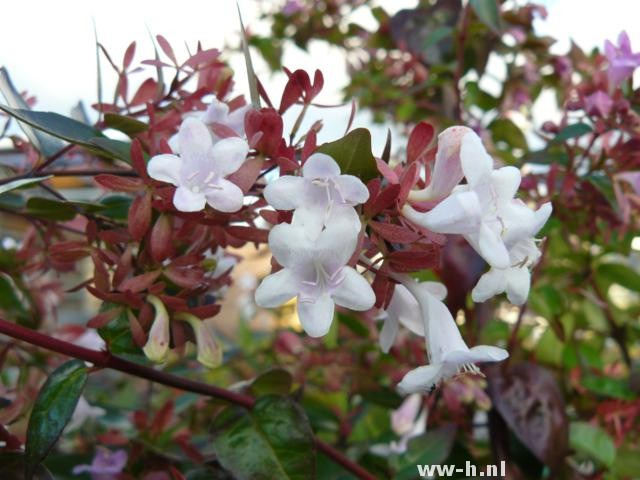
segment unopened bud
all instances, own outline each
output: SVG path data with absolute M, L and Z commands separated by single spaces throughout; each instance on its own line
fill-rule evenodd
M 155 310 L 155 316 L 149 333 L 149 337 L 143 349 L 143 351 L 148 359 L 154 362 L 161 363 L 165 361 L 169 350 L 170 336 L 169 315 L 164 305 L 160 299 L 153 295 L 147 295 L 147 301 L 152 304 Z

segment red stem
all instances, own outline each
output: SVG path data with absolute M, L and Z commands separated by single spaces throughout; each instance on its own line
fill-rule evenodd
M 253 397 L 214 386 L 181 377 L 126 360 L 105 351 L 97 351 L 78 346 L 66 341 L 60 340 L 0 318 L 0 333 L 57 353 L 86 361 L 92 363 L 99 368 L 109 368 L 171 387 L 199 394 L 224 400 L 249 409 L 253 407 L 255 401 Z M 330 445 L 316 438 L 315 443 L 318 449 L 331 459 L 361 479 L 366 480 L 375 480 L 374 476 Z

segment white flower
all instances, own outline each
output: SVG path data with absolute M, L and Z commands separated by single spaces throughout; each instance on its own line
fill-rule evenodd
M 359 178 L 352 175 L 341 175 L 340 167 L 330 156 L 318 152 L 309 157 L 302 168 L 303 177 L 293 176 L 283 176 L 268 184 L 264 191 L 264 196 L 271 206 L 280 210 L 295 210 L 292 225 L 304 227 L 317 234 L 321 231 L 323 226 L 339 221 L 346 221 L 351 223 L 356 231 L 360 231 L 361 223 L 357 213 L 353 207 L 367 201 L 369 194 L 368 190 Z
M 451 314 L 445 304 L 433 296 L 426 288 L 407 277 L 402 277 L 402 283 L 414 296 L 418 302 L 425 326 L 427 349 L 430 361 L 429 365 L 419 367 L 407 373 L 397 387 L 400 392 L 404 394 L 428 391 L 442 381 L 455 376 L 462 372 L 476 373 L 480 372 L 474 364 L 480 362 L 489 362 L 505 360 L 509 354 L 503 349 L 491 346 L 480 345 L 469 349 L 462 337 Z
M 474 249 L 492 266 L 505 269 L 510 266 L 508 246 L 527 236 L 537 222 L 535 213 L 521 201 L 514 198 L 521 181 L 521 175 L 517 168 L 510 166 L 492 170 L 493 161 L 484 148 L 479 137 L 474 132 L 468 132 L 462 139 L 460 151 L 462 169 L 468 184 L 457 187 L 452 194 L 427 213 L 419 213 L 407 204 L 403 208 L 403 214 L 410 220 L 437 233 L 462 234 Z
M 224 178 L 238 170 L 244 161 L 249 150 L 247 142 L 239 137 L 225 138 L 214 143 L 207 127 L 203 122 L 192 117 L 188 117 L 182 122 L 178 135 L 180 156 L 172 154 L 163 154 L 154 156 L 147 165 L 149 175 L 156 180 L 171 183 L 178 187 L 172 200 L 177 210 L 188 212 L 203 210 L 207 202 L 211 207 L 223 212 L 235 212 L 242 208 L 244 195 L 240 187 Z
M 256 305 L 271 308 L 282 305 L 293 297 L 297 297 L 297 309 L 300 322 L 307 333 L 313 337 L 320 337 L 328 333 L 334 314 L 335 304 L 354 310 L 363 311 L 370 309 L 375 302 L 375 296 L 370 284 L 353 268 L 346 265 L 353 254 L 357 244 L 357 236 L 352 223 L 338 222 L 329 224 L 315 239 L 305 228 L 288 224 L 278 224 L 269 233 L 269 245 L 273 255 L 283 269 L 266 277 L 255 292 Z
M 537 262 L 541 254 L 533 237 L 546 222 L 552 210 L 551 203 L 546 203 L 536 213 L 537 223 L 532 226 L 531 235 L 516 242 L 509 250 L 510 265 L 507 269 L 492 268 L 482 276 L 472 291 L 473 302 L 483 302 L 495 295 L 505 292 L 510 302 L 516 305 L 521 305 L 525 303 L 529 293 L 531 278 L 530 270 Z
M 395 288 L 394 293 L 385 313 L 384 323 L 379 336 L 379 342 L 382 350 L 387 354 L 394 342 L 398 332 L 400 323 L 418 336 L 425 336 L 424 325 L 417 300 L 403 285 L 399 284 Z M 443 284 L 436 282 L 425 282 L 420 284 L 439 300 L 443 300 L 446 296 L 446 288 Z
M 153 295 L 148 295 L 146 300 L 154 306 L 155 312 L 155 316 L 149 334 L 147 342 L 143 348 L 143 352 L 149 360 L 158 363 L 165 361 L 169 352 L 170 336 L 170 324 L 168 312 L 160 299 Z
M 212 319 L 201 319 L 191 314 L 182 312 L 175 317 L 189 322 L 194 332 L 197 351 L 197 361 L 209 368 L 214 368 L 218 366 L 222 363 L 222 350 L 217 341 L 214 325 Z
M 401 454 L 406 452 L 409 441 L 413 438 L 423 434 L 426 430 L 427 410 L 421 409 L 423 401 L 421 394 L 412 394 L 406 398 L 398 409 L 394 410 L 391 414 L 391 426 L 394 433 L 401 438 L 397 441 L 393 441 L 388 444 L 382 444 L 374 445 L 371 449 L 373 453 L 382 456 L 388 456 L 391 454 Z
M 213 255 L 213 259 L 216 261 L 215 268 L 211 275 L 214 280 L 218 278 L 231 269 L 237 264 L 237 258 L 232 255 L 228 255 L 223 248 L 218 246 L 216 250 Z
M 70 432 L 79 428 L 87 421 L 90 419 L 95 419 L 106 414 L 106 412 L 103 408 L 91 406 L 87 401 L 84 396 L 79 396 L 78 402 L 70 420 L 65 428 L 65 432 Z

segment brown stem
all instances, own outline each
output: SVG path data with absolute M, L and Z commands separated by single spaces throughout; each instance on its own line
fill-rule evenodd
M 224 400 L 230 403 L 251 409 L 256 401 L 253 397 L 167 373 L 139 364 L 124 359 L 105 351 L 97 351 L 78 346 L 66 341 L 60 340 L 0 318 L 0 333 L 8 336 L 57 353 L 93 363 L 98 368 L 109 368 L 171 387 L 207 396 Z M 316 447 L 328 457 L 361 479 L 366 480 L 376 480 L 373 475 L 328 444 L 315 438 Z

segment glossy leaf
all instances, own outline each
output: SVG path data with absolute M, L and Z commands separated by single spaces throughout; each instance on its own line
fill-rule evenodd
M 75 207 L 70 203 L 52 199 L 36 197 L 32 197 L 27 202 L 26 207 L 26 211 L 29 215 L 49 220 L 64 221 L 72 220 L 76 215 L 77 212 Z
M 43 181 L 53 178 L 53 175 L 34 178 L 27 178 L 15 180 L 6 184 L 0 185 L 0 195 L 13 190 L 30 185 L 34 185 Z
M 269 395 L 258 399 L 252 411 L 239 408 L 228 408 L 216 417 L 213 426 L 213 445 L 218 461 L 239 480 L 267 479 L 272 480 L 305 480 L 315 478 L 315 450 L 312 431 L 303 410 L 291 398 Z
M 251 385 L 250 390 L 254 396 L 260 396 L 272 394 L 277 395 L 288 395 L 291 390 L 293 379 L 290 373 L 283 369 L 272 369 L 257 377 Z
M 497 1 L 495 0 L 470 0 L 470 4 L 473 8 L 479 19 L 494 32 L 499 33 L 501 27 L 500 24 L 500 16 Z
M 598 427 L 586 422 L 572 422 L 570 426 L 570 443 L 571 447 L 578 451 L 582 452 L 601 463 L 610 467 L 614 463 L 616 452 L 616 448 L 612 438 L 603 430 Z
M 316 151 L 330 155 L 339 165 L 342 173 L 356 176 L 366 183 L 377 176 L 377 169 L 375 159 L 372 153 L 371 146 L 371 134 L 367 129 L 359 128 L 350 132 L 344 137 L 336 141 L 323 144 Z
M 31 478 L 37 467 L 47 455 L 56 442 L 72 415 L 88 378 L 88 369 L 83 361 L 77 360 L 72 360 L 65 363 L 52 372 L 40 390 L 29 419 L 25 451 L 26 468 L 25 472 L 27 478 Z
M 592 127 L 587 124 L 583 123 L 576 123 L 568 126 L 564 128 L 557 134 L 553 140 L 554 143 L 560 143 L 570 139 L 579 137 L 584 135 L 593 131 Z
M 134 118 L 113 113 L 105 113 L 105 123 L 107 127 L 123 132 L 131 137 L 137 134 L 148 130 L 148 125 Z

